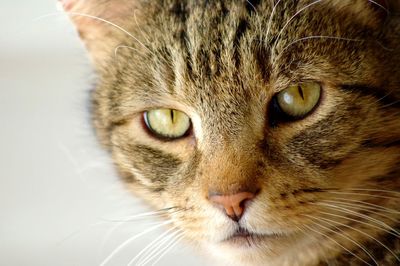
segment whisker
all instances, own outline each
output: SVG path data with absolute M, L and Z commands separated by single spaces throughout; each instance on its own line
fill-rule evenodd
M 257 13 L 257 10 L 253 4 L 248 0 L 245 1 L 251 6 L 255 13 L 256 11 Z
M 101 245 L 100 250 L 104 250 L 104 248 L 106 244 L 110 238 L 113 233 L 119 228 L 126 224 L 126 223 L 130 221 L 125 221 L 127 222 L 119 222 L 109 230 L 103 238 Z M 160 223 L 158 222 L 154 222 L 147 224 L 150 226 L 155 225 Z
M 281 37 L 284 31 L 289 25 L 293 20 L 295 18 L 304 11 L 312 6 L 317 4 L 325 0 L 317 0 L 309 4 L 302 8 L 298 11 L 287 21 L 278 34 L 276 40 L 279 40 Z M 275 54 L 275 48 L 272 52 L 272 54 L 271 58 L 273 58 L 273 63 L 277 62 L 276 61 Z
M 252 7 L 252 8 L 257 15 L 258 15 L 258 12 L 256 7 L 248 0 L 245 1 Z M 259 16 L 257 16 L 257 21 L 258 25 L 257 25 L 261 31 L 262 24 L 261 21 L 261 17 Z
M 274 6 L 271 13 L 270 18 L 268 22 L 267 30 L 266 35 L 266 40 L 268 41 L 270 30 L 272 26 L 272 21 L 275 15 L 277 7 L 280 3 L 283 0 L 279 0 Z
M 388 97 L 394 92 L 392 91 L 390 91 L 384 95 L 380 98 L 373 102 L 375 104 L 376 104 Z
M 386 229 L 376 225 L 372 224 L 359 220 L 358 220 L 345 216 L 322 211 L 318 211 L 319 213 L 328 215 L 340 218 L 358 223 L 369 226 L 370 227 L 377 228 L 375 229 L 381 230 L 396 237 L 400 237 L 400 235 L 396 234 L 397 232 L 396 230 L 392 228 L 396 233 L 391 232 L 393 231 L 386 230 Z M 346 213 L 347 212 L 341 211 L 342 212 Z
M 358 203 L 366 205 L 373 207 L 377 207 L 376 208 L 386 212 L 396 214 L 400 214 L 400 211 L 397 211 L 397 210 L 385 207 L 375 204 L 367 202 L 357 200 L 353 200 L 344 198 L 337 198 L 335 197 L 330 199 L 341 201 L 345 201 Z
M 368 0 L 369 2 L 377 6 L 382 9 L 388 14 L 390 13 L 388 9 L 383 6 L 379 3 L 373 0 Z
M 307 234 L 308 233 L 306 229 L 302 228 L 301 227 L 297 225 L 292 225 L 295 227 L 301 232 L 305 234 L 306 234 L 311 237 L 317 242 L 321 241 L 320 240 L 318 237 L 312 234 Z M 323 260 L 329 265 L 328 261 L 329 261 L 324 251 L 323 253 L 322 251 L 321 255 L 324 259 Z
M 366 196 L 378 198 L 393 199 L 400 200 L 400 197 L 385 196 L 379 195 L 370 194 L 364 193 L 346 192 L 336 191 L 326 191 L 326 193 L 336 194 L 347 195 L 362 196 Z
M 389 104 L 387 104 L 383 106 L 382 107 L 382 108 L 386 108 L 390 107 L 394 105 L 396 105 L 400 103 L 400 100 L 398 100 Z
M 118 45 L 114 50 L 114 57 L 117 58 L 117 56 L 119 49 L 124 48 L 136 51 L 137 53 L 138 51 L 139 50 L 135 48 L 130 46 L 122 45 Z
M 133 11 L 134 15 L 134 19 L 136 24 L 139 29 L 140 32 L 143 38 L 146 38 L 144 39 L 148 42 L 146 43 L 150 43 L 150 42 L 147 35 L 143 32 L 141 27 L 140 26 L 138 22 L 136 13 L 138 10 L 136 9 Z
M 100 17 L 92 15 L 76 12 L 54 12 L 56 13 L 52 13 L 41 16 L 33 20 L 33 22 L 35 22 L 43 19 L 48 17 L 57 16 L 65 14 L 67 14 L 71 16 L 79 16 L 88 18 L 102 22 L 107 24 L 113 27 L 126 34 L 130 37 L 137 42 L 151 54 L 156 58 L 159 58 L 153 51 L 136 37 L 126 30 L 120 26 L 110 21 Z M 160 58 L 165 62 L 169 64 L 164 58 Z
M 152 265 L 153 266 L 157 264 L 165 255 L 175 247 L 184 236 L 183 237 L 183 232 L 182 234 L 175 238 L 173 241 L 176 241 L 166 249 L 165 249 L 164 253 L 162 253 L 159 257 Z
M 134 51 L 139 52 L 139 50 L 133 47 L 125 45 L 118 45 L 114 50 L 114 58 L 117 59 L 118 51 L 122 48 L 129 49 Z M 170 67 L 172 68 L 174 67 L 172 63 L 167 61 L 168 60 L 163 57 L 159 56 L 157 57 L 159 58 Z M 176 80 L 175 83 L 177 80 L 180 84 L 184 84 L 183 80 L 181 75 L 177 75 L 175 76 Z M 148 80 L 146 81 L 155 87 L 158 87 L 159 85 L 155 83 L 155 82 L 151 80 Z M 170 78 L 166 78 L 166 81 L 170 81 L 168 82 L 173 83 L 175 82 Z M 158 71 L 157 73 L 160 75 Z
M 58 242 L 57 241 L 57 245 L 61 244 L 69 239 L 76 237 L 78 235 L 83 232 L 83 231 L 96 226 L 104 225 L 108 223 L 119 223 L 115 226 L 120 226 L 120 223 L 125 223 L 134 221 L 139 218 L 151 218 L 154 216 L 163 214 L 167 211 L 174 208 L 174 207 L 170 208 L 167 208 L 162 210 L 143 213 L 131 216 L 129 216 L 123 220 L 111 220 L 102 218 L 103 221 L 98 222 L 83 226 L 79 229 L 71 233 Z
M 377 40 L 374 41 L 379 45 L 379 46 L 385 50 L 390 52 L 394 52 L 395 50 L 395 49 L 387 47 L 379 41 Z
M 107 232 L 102 241 L 101 248 L 100 248 L 102 251 L 106 243 L 110 237 L 117 229 L 130 222 L 144 218 L 156 218 L 160 216 L 164 215 L 168 213 L 172 210 L 176 208 L 174 207 L 169 207 L 171 208 L 166 208 L 156 211 L 133 215 L 134 216 L 129 216 L 126 218 L 122 220 L 116 220 L 112 222 L 116 222 L 116 225 L 114 226 Z M 155 222 L 148 224 L 151 225 L 157 224 L 160 222 Z M 181 211 L 179 210 L 172 212 L 175 213 Z
M 161 223 L 146 230 L 145 230 L 142 232 L 131 237 L 118 246 L 110 255 L 106 257 L 100 265 L 100 266 L 104 266 L 109 262 L 110 262 L 113 257 L 120 251 L 129 244 L 138 238 L 142 236 L 163 226 L 173 223 L 174 222 L 170 220 Z
M 376 238 L 365 232 L 356 228 L 343 223 L 338 222 L 331 219 L 323 218 L 324 217 L 320 217 L 316 219 L 321 219 L 326 221 L 328 223 L 334 223 L 339 225 L 350 229 L 360 233 L 372 239 L 378 243 L 391 253 L 399 262 L 400 260 L 396 254 L 389 248 L 384 244 Z M 307 214 L 306 216 L 308 216 Z
M 311 227 L 307 225 L 302 225 L 304 226 L 310 230 L 325 237 L 326 238 L 334 242 L 339 246 L 345 250 L 350 254 L 364 262 L 369 265 L 370 265 L 361 258 L 347 248 L 331 237 L 328 236 L 328 235 L 316 230 Z M 317 223 L 313 222 L 311 223 L 315 224 Z
M 330 203 L 335 204 L 339 206 L 343 206 L 354 210 L 361 210 L 369 212 L 386 218 L 394 222 L 397 222 L 397 219 L 395 219 L 387 215 L 381 213 L 382 210 L 375 207 L 371 207 L 360 205 L 362 204 L 347 203 L 339 201 L 331 200 L 323 200 L 322 202 Z
M 366 191 L 377 192 L 392 193 L 399 196 L 400 198 L 400 193 L 399 191 L 387 190 L 375 189 L 359 188 L 347 188 L 349 189 L 345 189 L 343 190 L 359 191 Z
M 161 241 L 155 245 L 153 250 L 150 252 L 137 263 L 138 266 L 141 265 L 145 265 L 151 261 L 157 256 L 163 252 L 170 244 L 174 242 L 174 240 L 183 234 L 183 230 L 181 229 L 180 229 L 166 237 Z M 163 247 L 164 243 L 166 245 Z
M 344 230 L 340 229 L 339 227 L 335 226 L 330 223 L 325 221 L 325 223 L 327 223 L 332 226 L 339 231 L 343 233 L 344 234 L 339 234 L 340 236 L 345 238 L 351 242 L 356 245 L 361 249 L 373 260 L 376 265 L 380 265 L 378 263 L 372 255 L 367 251 L 365 247 L 360 244 L 353 239 L 349 237 L 346 235 L 345 234 Z M 314 223 L 318 226 L 322 227 L 322 228 L 332 232 L 334 233 L 338 233 L 338 232 L 330 228 L 325 226 L 318 223 Z M 314 217 L 310 215 L 304 215 L 312 219 L 319 221 L 320 218 Z
M 92 15 L 76 12 L 53 12 L 55 13 L 50 13 L 36 18 L 32 21 L 34 22 L 39 21 L 46 18 L 54 16 L 58 16 L 60 15 L 67 14 L 73 16 L 80 16 L 103 22 L 114 27 L 120 31 L 126 34 L 132 38 L 140 44 L 150 52 L 152 53 L 153 52 L 138 39 L 129 32 L 120 26 L 108 20 Z
M 141 218 L 153 217 L 157 215 L 163 215 L 169 213 L 171 210 L 173 213 L 178 212 L 182 211 L 176 207 L 167 207 L 169 208 L 160 209 L 160 210 L 143 213 L 141 213 L 125 217 L 126 218 L 116 219 L 105 219 L 103 218 L 104 221 L 109 222 L 114 222 L 123 223 L 135 220 Z M 172 211 L 172 210 L 177 209 L 176 211 Z
M 291 46 L 297 43 L 310 40 L 321 39 L 325 39 L 338 40 L 352 42 L 363 42 L 363 40 L 357 39 L 346 38 L 342 37 L 332 36 L 326 36 L 320 35 L 322 36 L 310 36 L 301 38 L 294 41 L 285 46 L 277 57 L 278 58 Z
M 368 221 L 375 222 L 373 223 L 379 224 L 384 227 L 391 231 L 397 232 L 395 233 L 397 234 L 395 235 L 400 236 L 400 233 L 395 230 L 395 229 L 384 222 L 381 221 L 363 214 L 350 210 L 346 208 L 340 207 L 335 205 L 322 203 L 316 203 L 316 205 L 325 206 L 335 209 L 336 209 L 342 212 L 359 217 L 361 217 Z
M 147 256 L 146 251 L 153 247 L 153 245 L 155 249 L 157 245 L 154 245 L 155 244 L 161 239 L 163 239 L 161 242 L 168 238 L 172 235 L 175 235 L 169 233 L 177 228 L 178 227 L 174 226 L 156 238 L 152 241 L 137 254 L 128 264 L 128 266 L 134 265 L 132 264 L 143 255 L 146 255 L 145 259 Z M 139 260 L 138 265 L 140 262 Z M 175 231 L 174 233 L 176 233 Z M 166 236 L 168 237 L 165 237 Z

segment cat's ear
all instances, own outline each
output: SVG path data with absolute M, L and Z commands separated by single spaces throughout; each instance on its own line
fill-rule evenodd
M 133 17 L 137 15 L 138 8 L 136 0 L 59 0 L 59 3 L 69 16 L 76 27 L 79 34 L 86 46 L 96 66 L 102 65 L 105 59 L 112 55 L 112 51 L 128 36 L 129 28 L 127 21 L 131 21 L 128 17 Z

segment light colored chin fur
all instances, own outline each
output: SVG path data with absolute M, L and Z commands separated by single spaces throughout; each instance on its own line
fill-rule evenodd
M 294 265 L 303 266 L 309 266 L 316 265 L 318 261 L 315 250 L 307 249 L 302 250 L 298 249 L 296 252 L 292 252 L 288 251 L 286 254 L 278 256 L 268 255 L 263 249 L 239 248 L 233 249 L 213 246 L 208 248 L 209 253 L 215 260 L 215 265 L 224 265 L 247 266 L 296 266 Z M 296 257 L 291 255 L 296 254 Z

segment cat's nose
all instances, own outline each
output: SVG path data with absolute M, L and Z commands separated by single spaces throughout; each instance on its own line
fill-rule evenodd
M 246 201 L 252 200 L 255 196 L 255 194 L 250 192 L 241 192 L 231 195 L 219 195 L 215 193 L 209 193 L 209 200 L 215 204 L 222 206 L 225 210 L 226 214 L 232 219 L 236 221 L 240 219 L 243 214 L 245 210 L 245 205 Z

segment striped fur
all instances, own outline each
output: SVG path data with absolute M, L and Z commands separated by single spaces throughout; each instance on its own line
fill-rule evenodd
M 101 141 L 111 152 L 118 170 L 130 189 L 156 208 L 175 207 L 183 211 L 170 216 L 178 227 L 183 229 L 187 240 L 209 251 L 230 265 L 375 265 L 394 265 L 400 263 L 399 221 L 400 213 L 400 20 L 397 1 L 337 0 L 228 1 L 172 0 L 148 1 L 134 0 L 78 1 L 70 10 L 105 18 L 126 30 L 131 36 L 112 25 L 85 17 L 72 16 L 89 50 L 98 74 L 98 82 L 93 94 L 94 123 Z M 238 226 L 207 200 L 207 191 L 216 190 L 231 193 L 258 186 L 262 189 L 248 207 L 240 225 L 257 234 L 274 234 L 277 238 L 268 238 L 247 247 L 234 247 L 220 242 Z M 315 111 L 300 121 L 282 123 L 269 106 L 273 96 L 290 85 L 305 81 L 316 81 L 323 85 L 323 96 Z M 162 141 L 150 136 L 143 127 L 142 112 L 159 107 L 179 109 L 189 115 L 193 123 L 193 134 L 186 138 L 174 141 Z M 389 14 L 382 8 L 390 8 Z

